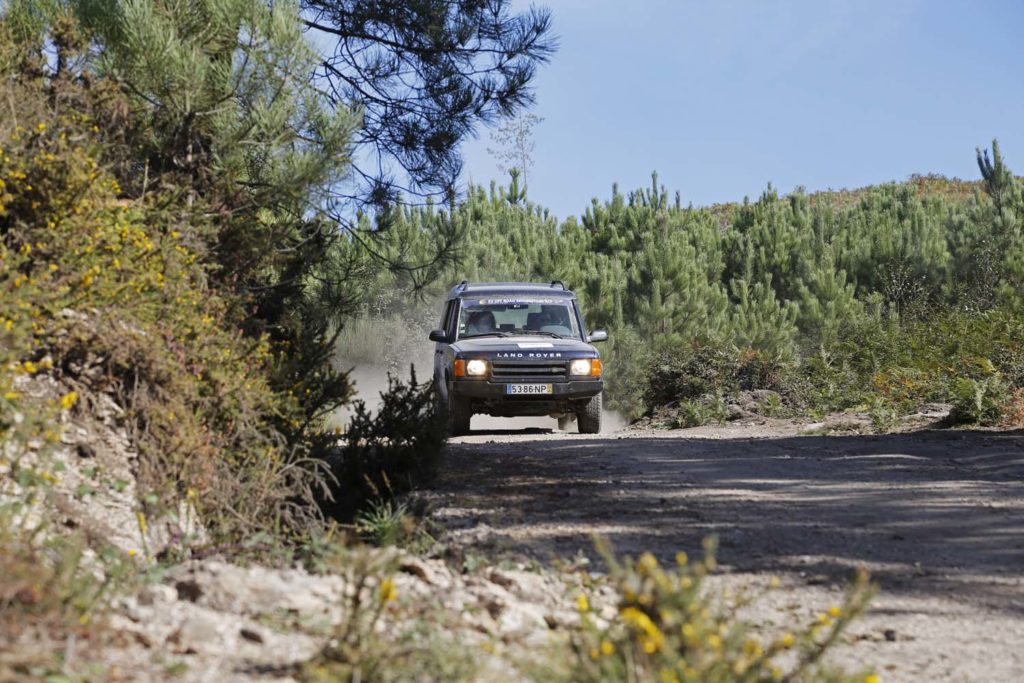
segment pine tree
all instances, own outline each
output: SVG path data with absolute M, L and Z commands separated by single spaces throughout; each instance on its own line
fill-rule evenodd
M 336 199 L 352 198 L 359 205 L 386 206 L 402 194 L 420 197 L 431 194 L 450 199 L 462 168 L 459 147 L 480 126 L 516 116 L 532 104 L 531 84 L 538 66 L 546 62 L 555 50 L 549 11 L 532 7 L 519 13 L 511 12 L 509 0 L 442 2 L 419 0 L 301 0 L 306 25 L 323 42 L 334 43 L 322 61 L 317 80 L 336 102 L 359 107 L 364 117 L 355 142 L 367 151 L 353 176 L 357 187 L 337 188 Z
M 491 132 L 491 138 L 496 147 L 487 149 L 488 153 L 496 159 L 500 173 L 516 171 L 521 175 L 524 183 L 528 180 L 530 170 L 533 164 L 533 154 L 536 147 L 534 136 L 534 128 L 543 122 L 544 118 L 528 112 L 524 112 L 500 125 L 496 130 Z

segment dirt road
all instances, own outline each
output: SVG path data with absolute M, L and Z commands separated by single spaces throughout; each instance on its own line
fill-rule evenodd
M 876 667 L 885 681 L 1024 681 L 1024 433 L 926 431 L 880 436 L 803 436 L 799 425 L 781 423 L 770 426 L 703 428 L 671 432 L 629 431 L 592 437 L 548 432 L 483 432 L 452 441 L 443 474 L 432 498 L 453 542 L 492 557 L 523 555 L 543 561 L 593 553 L 589 534 L 603 533 L 622 555 L 648 550 L 667 560 L 679 549 L 699 553 L 703 536 L 718 534 L 724 574 L 715 580 L 726 586 L 761 584 L 778 575 L 784 585 L 761 602 L 751 617 L 768 625 L 795 616 L 802 620 L 837 599 L 856 565 L 868 567 L 882 591 L 836 658 L 846 664 Z

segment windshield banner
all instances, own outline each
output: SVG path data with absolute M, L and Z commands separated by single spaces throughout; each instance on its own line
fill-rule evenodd
M 564 299 L 550 298 L 518 297 L 500 297 L 475 300 L 466 300 L 465 304 L 469 306 L 476 306 L 520 304 L 557 304 L 568 305 L 568 300 Z

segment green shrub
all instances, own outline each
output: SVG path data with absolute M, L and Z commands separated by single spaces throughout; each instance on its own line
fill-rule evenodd
M 789 394 L 792 377 L 792 362 L 774 353 L 756 349 L 734 347 L 727 344 L 702 343 L 689 345 L 674 345 L 661 351 L 651 366 L 645 401 L 652 407 L 676 403 L 689 405 L 697 412 L 700 406 L 713 408 L 712 413 L 723 413 L 721 397 L 739 392 L 765 389 Z
M 953 408 L 950 415 L 951 419 L 958 422 L 974 423 L 991 426 L 1000 423 L 1005 409 L 1011 398 L 1009 388 L 1000 373 L 993 369 L 981 378 L 958 377 L 953 380 L 952 385 Z
M 424 550 L 435 541 L 428 531 L 426 515 L 428 511 L 424 505 L 414 505 L 407 501 L 397 503 L 391 500 L 371 500 L 366 508 L 356 515 L 354 522 L 356 531 L 362 539 L 377 546 L 398 546 L 414 550 Z
M 432 382 L 419 383 L 412 367 L 408 384 L 389 374 L 389 389 L 381 394 L 382 401 L 375 414 L 371 414 L 362 400 L 354 403 L 354 414 L 344 432 L 340 446 L 335 443 L 336 436 L 325 435 L 320 446 L 321 456 L 327 464 L 332 475 L 331 500 L 324 505 L 333 517 L 349 518 L 372 501 L 386 501 L 433 479 L 447 435 L 443 414 L 436 401 Z
M 679 429 L 695 427 L 714 422 L 724 422 L 728 417 L 728 411 L 725 403 L 720 397 L 705 395 L 702 399 L 681 401 L 676 409 L 674 417 L 669 426 L 674 429 Z

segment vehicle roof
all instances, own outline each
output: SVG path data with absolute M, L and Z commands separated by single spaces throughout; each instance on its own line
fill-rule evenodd
M 450 290 L 446 299 L 449 300 L 470 295 L 535 295 L 542 294 L 549 297 L 560 298 L 571 300 L 576 298 L 574 293 L 570 291 L 559 281 L 548 283 L 524 282 L 493 282 L 469 283 L 464 281 Z

